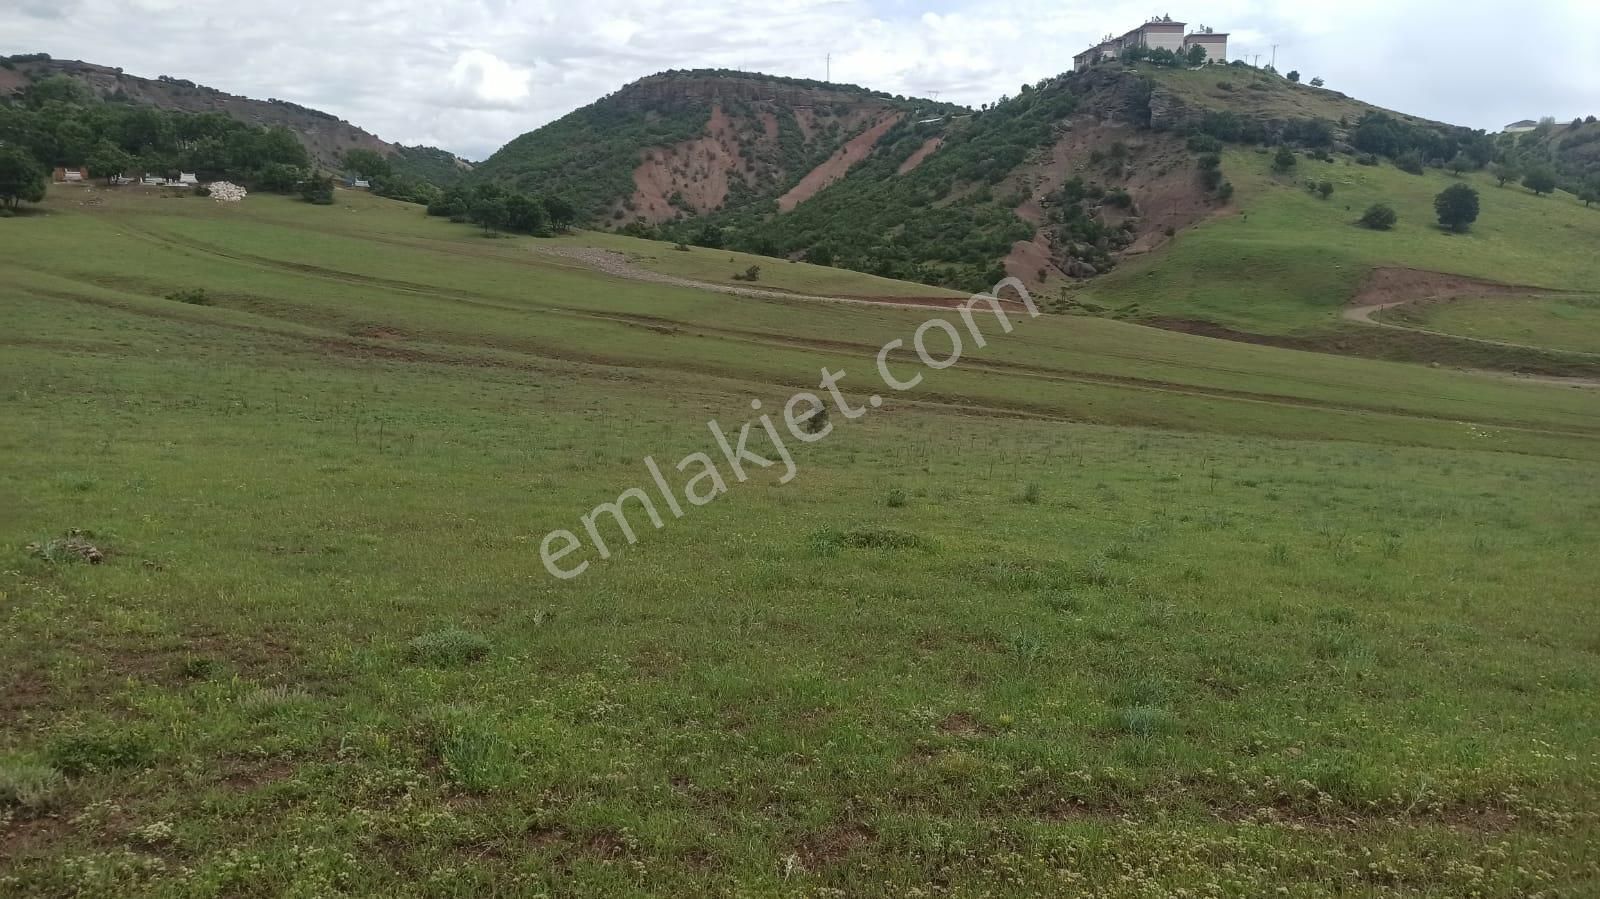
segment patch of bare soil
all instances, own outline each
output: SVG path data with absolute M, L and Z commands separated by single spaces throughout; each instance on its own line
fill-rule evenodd
M 886 132 L 904 116 L 904 112 L 896 112 L 879 119 L 864 131 L 849 141 L 829 159 L 809 172 L 792 188 L 778 199 L 780 212 L 787 212 L 844 176 L 851 167 L 869 154 Z
M 749 179 L 747 165 L 741 155 L 734 125 L 718 103 L 713 108 L 704 136 L 669 148 L 651 150 L 633 173 L 635 189 L 632 199 L 636 215 L 651 222 L 667 221 L 677 216 L 678 210 L 671 201 L 675 194 L 698 215 L 718 209 L 726 199 L 731 178 Z
M 943 136 L 936 136 L 928 139 L 898 167 L 897 174 L 903 175 L 915 169 L 929 156 L 940 148 L 944 140 Z
M 1211 217 L 1219 208 L 1200 182 L 1192 155 L 1181 140 L 1173 136 L 1142 132 L 1126 124 L 1103 121 L 1093 116 L 1081 116 L 1070 121 L 1046 156 L 1020 169 L 1012 182 L 1027 190 L 1027 198 L 1014 210 L 1023 220 L 1040 227 L 1047 221 L 1047 208 L 1060 188 L 1074 176 L 1107 187 L 1122 187 L 1133 197 L 1136 212 L 1131 216 L 1106 207 L 1100 212 L 1107 224 L 1116 225 L 1132 217 L 1135 223 L 1134 240 L 1119 256 L 1148 253 L 1169 241 L 1168 230 L 1176 232 Z M 1061 266 L 1061 253 L 1042 230 L 1032 240 L 1016 242 L 1004 262 L 1007 273 L 1021 279 L 1033 290 L 1052 280 L 1068 278 Z M 1118 172 L 1111 147 L 1119 143 L 1127 149 L 1126 167 Z M 1104 157 L 1099 163 L 1092 161 L 1097 150 Z
M 1515 286 L 1483 279 L 1403 267 L 1378 267 L 1370 273 L 1350 302 L 1351 307 L 1384 307 L 1417 300 L 1450 297 L 1516 295 L 1545 292 L 1538 288 Z

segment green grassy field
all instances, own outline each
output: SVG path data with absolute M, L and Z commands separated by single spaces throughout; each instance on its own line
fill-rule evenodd
M 255 195 L 239 206 L 114 194 L 94 208 L 59 190 L 46 214 L 0 221 L 0 459 L 0 892 L 24 895 L 622 895 L 1583 896 L 1600 888 L 1596 609 L 1600 392 L 1226 342 L 1074 315 L 1024 321 L 903 395 L 885 392 L 872 369 L 878 345 L 913 333 L 929 311 L 760 300 L 612 279 L 389 202 L 343 191 L 330 209 Z M 655 531 L 571 581 L 550 578 L 539 559 L 542 536 L 650 478 L 641 461 L 715 450 L 705 422 L 741 423 L 817 382 L 820 367 L 842 369 L 852 404 L 878 389 L 888 401 L 796 452 L 793 482 L 768 469 Z M 829 290 L 883 294 L 841 271 Z M 166 298 L 201 288 L 204 305 Z M 76 539 L 106 555 L 90 565 Z
M 1224 155 L 1223 170 L 1237 188 L 1235 205 L 1211 220 L 1180 235 L 1168 252 L 1128 262 L 1083 292 L 1086 299 L 1136 318 L 1167 317 L 1203 320 L 1265 334 L 1308 334 L 1360 328 L 1340 321 L 1339 315 L 1373 267 L 1394 265 L 1473 276 L 1509 284 L 1591 291 L 1600 280 L 1600 259 L 1590 249 L 1600 243 L 1600 209 L 1589 208 L 1567 193 L 1538 197 L 1518 186 L 1498 187 L 1488 175 L 1470 173 L 1460 178 L 1434 169 L 1415 177 L 1388 165 L 1362 167 L 1344 156 L 1329 164 L 1301 157 L 1292 175 L 1274 174 L 1271 153 L 1234 149 Z M 1474 186 L 1481 195 L 1481 217 L 1468 234 L 1449 234 L 1438 229 L 1432 203 L 1439 191 L 1461 180 Z M 1396 228 L 1388 232 L 1369 231 L 1354 224 L 1371 204 L 1389 203 L 1400 215 Z M 1308 180 L 1330 180 L 1336 187 L 1330 199 L 1322 200 L 1304 188 Z
M 1501 297 L 1465 298 L 1446 303 L 1408 305 L 1387 310 L 1380 317 L 1384 321 L 1480 339 L 1506 341 L 1585 353 L 1600 353 L 1600 297 L 1571 296 L 1531 298 Z

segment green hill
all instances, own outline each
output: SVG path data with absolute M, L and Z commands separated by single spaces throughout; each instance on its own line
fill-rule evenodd
M 773 202 L 848 145 L 885 121 L 964 111 L 952 105 L 893 96 L 853 86 L 724 70 L 669 71 L 641 80 L 545 126 L 514 139 L 482 164 L 477 175 L 532 192 L 557 192 L 570 199 L 590 222 L 618 227 L 636 222 L 651 224 L 753 203 Z

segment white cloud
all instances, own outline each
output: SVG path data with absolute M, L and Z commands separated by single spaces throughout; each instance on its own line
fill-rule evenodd
M 480 159 L 511 138 L 644 76 L 666 68 L 728 67 L 820 79 L 830 53 L 834 80 L 978 105 L 1070 67 L 1072 55 L 1107 32 L 1125 30 L 1150 15 L 1150 4 L 1133 0 L 939 0 L 933 13 L 909 0 L 603 0 L 585 5 L 544 0 L 275 0 L 269 10 L 232 0 L 186 0 L 159 16 L 159 28 L 128 27 L 150 16 L 141 10 L 177 0 L 0 0 L 0 53 L 40 51 L 124 68 L 133 74 L 182 76 L 235 93 L 288 99 L 326 110 L 393 141 L 432 143 Z M 1230 50 L 1270 55 L 1276 43 L 1279 68 L 1323 76 L 1331 88 L 1402 111 L 1488 129 L 1525 117 L 1600 114 L 1600 37 L 1587 27 L 1593 0 L 1553 0 L 1516 4 L 1503 0 L 1352 0 L 1314 5 L 1301 0 L 1207 0 L 1169 12 L 1234 33 Z M 1560 35 L 1560 40 L 1508 41 L 1507 34 Z M 40 16 L 71 5 L 70 17 Z
M 450 70 L 448 78 L 449 91 L 441 97 L 440 104 L 482 110 L 496 109 L 509 110 L 523 108 L 530 95 L 531 70 L 515 66 L 484 50 L 472 49 L 461 53 Z

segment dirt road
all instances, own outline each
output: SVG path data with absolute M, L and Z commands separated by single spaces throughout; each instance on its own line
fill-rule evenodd
M 728 285 L 679 277 L 652 271 L 634 263 L 623 253 L 604 249 L 580 247 L 551 247 L 535 246 L 533 252 L 565 258 L 590 269 L 623 278 L 760 299 L 791 300 L 942 310 L 954 309 L 966 300 L 959 297 L 894 297 L 826 296 L 803 294 L 781 290 Z M 1003 304 L 1009 308 L 1022 308 L 1021 303 L 1003 299 Z

